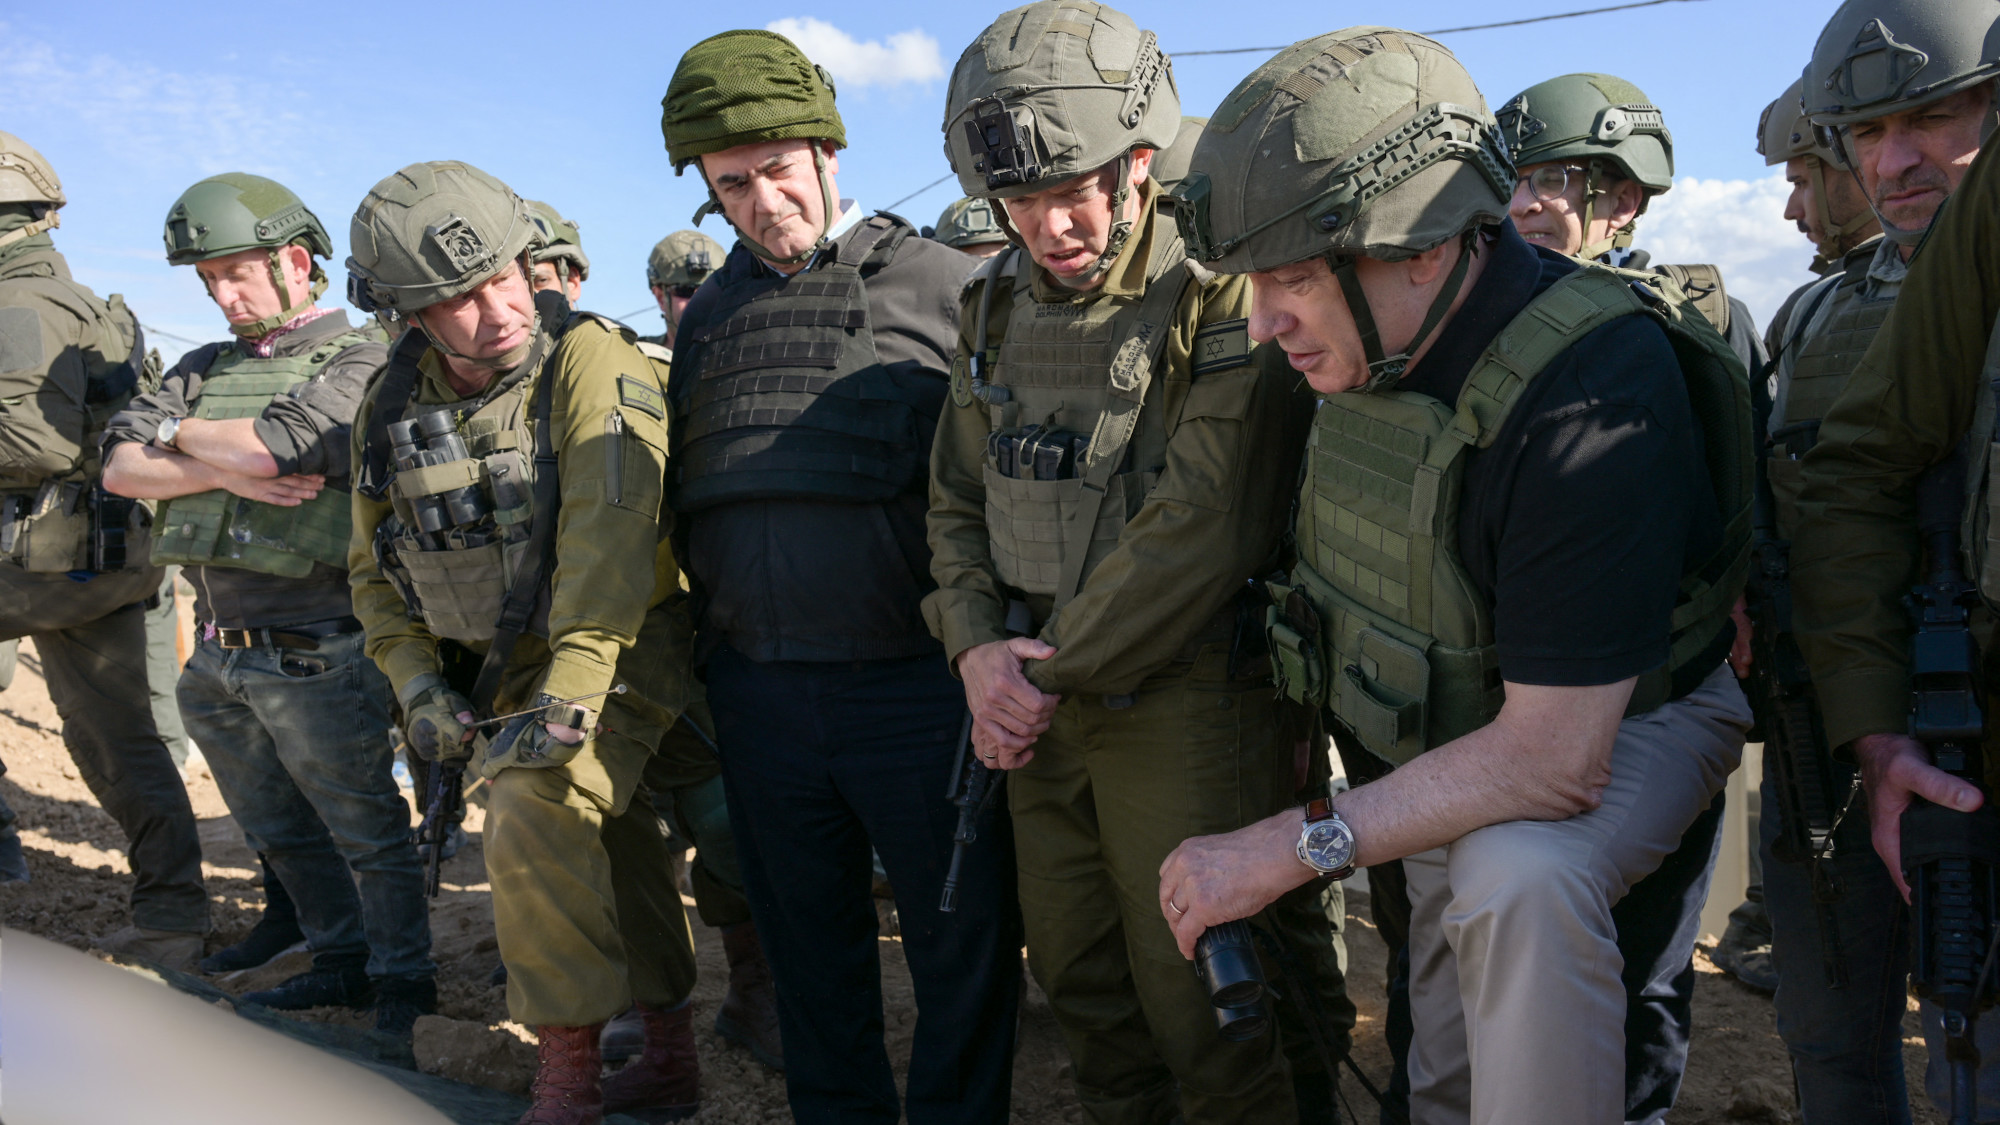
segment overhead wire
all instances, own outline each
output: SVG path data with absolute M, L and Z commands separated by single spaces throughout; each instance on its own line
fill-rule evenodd
M 1416 33 L 1431 36 L 1518 26 L 1656 6 L 1672 3 L 1701 2 L 1706 0 L 1637 0 L 1637 2 L 1497 22 L 1423 31 Z M 1201 56 L 1276 52 L 1288 45 L 1169 52 L 1170 57 L 1176 59 Z

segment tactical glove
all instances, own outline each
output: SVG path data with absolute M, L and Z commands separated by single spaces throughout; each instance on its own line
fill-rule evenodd
M 490 780 L 507 768 L 551 768 L 561 766 L 574 759 L 588 741 L 588 735 L 574 743 L 566 743 L 556 738 L 544 720 L 550 711 L 538 711 L 511 719 L 491 741 L 477 768 L 481 777 Z M 591 720 L 582 708 L 568 708 L 569 712 L 583 712 L 582 727 L 587 730 Z M 536 708 L 555 701 L 554 697 L 543 695 L 537 701 Z
M 456 761 L 470 758 L 473 745 L 466 739 L 467 729 L 458 717 L 459 713 L 472 713 L 473 707 L 469 700 L 451 689 L 437 675 L 426 675 L 413 680 L 403 691 L 406 739 L 411 747 L 424 759 L 430 761 Z

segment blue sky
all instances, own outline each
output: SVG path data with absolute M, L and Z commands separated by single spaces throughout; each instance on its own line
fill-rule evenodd
M 338 301 L 349 215 L 373 182 L 413 160 L 466 159 L 579 221 L 593 268 L 583 304 L 613 316 L 651 305 L 643 280 L 645 254 L 659 237 L 684 226 L 705 195 L 694 173 L 675 179 L 658 134 L 659 102 L 682 49 L 710 33 L 782 22 L 836 75 L 851 148 L 842 158 L 841 193 L 880 208 L 945 173 L 939 127 L 950 66 L 1001 6 L 893 1 L 815 10 L 787 0 L 701 5 L 574 2 L 560 7 L 511 0 L 356 7 L 287 3 L 112 3 L 0 7 L 7 62 L 0 70 L 0 128 L 21 135 L 54 161 L 70 201 L 56 237 L 80 279 L 102 292 L 123 291 L 148 326 L 199 341 L 220 337 L 224 325 L 191 271 L 165 265 L 159 228 L 175 196 L 202 176 L 238 169 L 274 177 L 298 191 L 328 226 L 340 255 L 330 268 Z M 1469 67 L 1491 104 L 1556 73 L 1600 69 L 1635 81 L 1663 108 L 1676 142 L 1678 184 L 1642 222 L 1639 241 L 1661 260 L 1718 262 L 1761 321 L 1804 275 L 1809 245 L 1779 217 L 1783 193 L 1752 148 L 1757 115 L 1801 70 L 1831 0 L 1703 0 L 1537 25 L 1441 37 Z M 1353 23 L 1388 22 L 1425 30 L 1597 6 L 1605 0 L 1447 0 L 1331 5 L 1272 0 L 1220 4 L 1157 0 L 1125 6 L 1170 51 L 1283 44 Z M 1175 65 L 1185 113 L 1206 115 L 1265 55 L 1190 56 Z M 922 224 L 956 195 L 949 181 L 897 209 Z M 728 245 L 728 229 L 714 216 L 702 228 Z M 643 331 L 657 330 L 657 313 L 632 318 Z M 155 336 L 170 358 L 186 345 Z

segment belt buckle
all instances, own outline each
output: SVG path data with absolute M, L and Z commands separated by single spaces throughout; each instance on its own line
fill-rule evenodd
M 226 650 L 237 650 L 251 648 L 257 646 L 259 630 L 216 628 L 216 636 L 220 647 Z

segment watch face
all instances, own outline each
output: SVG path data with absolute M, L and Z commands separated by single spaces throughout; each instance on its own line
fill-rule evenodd
M 1335 871 L 1350 864 L 1355 850 L 1355 843 L 1351 832 L 1342 821 L 1328 820 L 1315 823 L 1307 830 L 1302 846 L 1311 865 L 1322 871 Z

